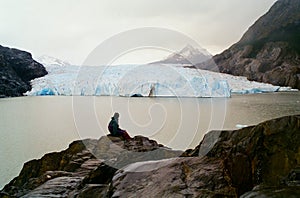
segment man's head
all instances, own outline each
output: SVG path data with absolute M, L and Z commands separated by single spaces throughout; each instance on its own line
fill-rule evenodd
M 119 117 L 119 113 L 117 112 L 115 112 L 113 117 L 116 119 L 120 118 Z

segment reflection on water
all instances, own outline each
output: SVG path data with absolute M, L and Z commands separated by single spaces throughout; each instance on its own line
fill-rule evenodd
M 300 92 L 294 93 L 279 93 L 252 95 L 241 95 L 230 98 L 135 98 L 109 97 L 31 97 L 0 99 L 0 130 L 1 134 L 0 139 L 0 188 L 18 174 L 24 162 L 30 159 L 40 157 L 47 152 L 65 149 L 72 140 L 83 138 L 97 138 L 108 133 L 107 124 L 115 111 L 120 112 L 120 126 L 125 129 L 132 135 L 144 135 L 156 140 L 160 143 L 176 149 L 193 148 L 198 144 L 207 131 L 218 129 L 235 129 L 236 124 L 251 125 L 273 118 L 294 114 L 300 114 Z

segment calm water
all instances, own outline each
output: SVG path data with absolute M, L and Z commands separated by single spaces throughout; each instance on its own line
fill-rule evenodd
M 269 119 L 294 114 L 300 114 L 300 92 L 293 93 L 281 93 L 250 95 L 241 95 L 230 98 L 133 98 L 111 97 L 31 97 L 0 99 L 0 106 L 0 162 L 0 188 L 18 174 L 24 162 L 34 158 L 39 158 L 48 152 L 64 150 L 73 140 L 84 138 L 98 138 L 108 133 L 106 127 L 113 112 L 118 111 L 120 115 L 120 126 L 125 129 L 132 135 L 144 135 L 156 140 L 161 143 L 170 147 L 183 150 L 195 147 L 200 141 L 206 132 L 215 129 L 235 129 L 237 124 L 248 125 L 256 124 Z

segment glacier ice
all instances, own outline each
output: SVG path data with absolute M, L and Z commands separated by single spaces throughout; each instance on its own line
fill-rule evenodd
M 55 93 L 52 89 L 48 88 L 43 88 L 43 89 L 35 93 L 37 94 L 34 95 L 39 95 L 43 96 L 44 95 L 55 95 Z
M 72 66 L 56 66 L 52 64 L 51 66 L 45 66 L 49 74 L 43 77 L 31 81 L 33 89 L 25 94 L 30 95 L 75 95 L 106 96 L 110 95 L 117 96 L 131 96 L 135 94 L 146 96 L 159 96 L 198 97 L 230 97 L 232 92 L 238 94 L 271 92 L 278 91 L 280 87 L 268 84 L 248 81 L 245 77 L 239 77 L 207 71 L 176 66 L 169 64 L 156 64 L 134 65 L 120 65 L 104 67 Z
M 219 96 L 219 95 L 223 95 L 225 97 L 230 97 L 230 89 L 228 84 L 226 80 L 218 80 L 220 81 L 215 81 L 212 87 L 212 94 L 211 92 L 212 97 Z

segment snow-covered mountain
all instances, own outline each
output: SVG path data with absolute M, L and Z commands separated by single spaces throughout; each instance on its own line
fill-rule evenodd
M 163 60 L 154 63 L 174 64 L 180 64 L 195 65 L 206 61 L 212 58 L 212 56 L 207 50 L 199 48 L 193 47 L 193 46 L 188 44 L 188 45 L 184 47 L 181 51 L 170 54 L 168 57 Z
M 42 64 L 46 67 L 51 66 L 62 66 L 62 67 L 66 66 L 70 66 L 71 64 L 69 62 L 58 59 L 47 55 L 43 55 L 41 56 L 36 58 L 37 61 Z
M 144 65 L 121 65 L 117 66 L 103 67 L 57 66 L 47 67 L 49 75 L 31 81 L 33 89 L 26 95 L 94 95 L 99 96 L 103 95 L 126 96 L 131 96 L 135 94 L 146 96 L 167 96 L 190 97 L 229 97 L 233 93 L 241 94 L 252 93 L 274 92 L 282 90 L 288 90 L 288 88 L 282 88 L 268 84 L 249 81 L 244 77 L 235 76 L 207 71 L 203 70 L 179 67 L 169 64 L 148 64 Z

